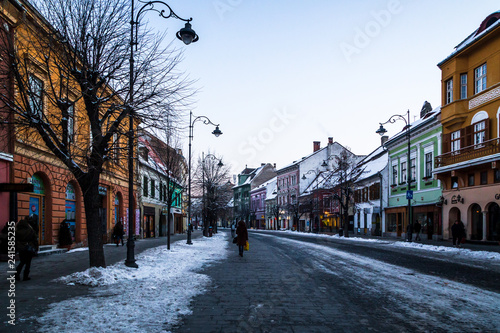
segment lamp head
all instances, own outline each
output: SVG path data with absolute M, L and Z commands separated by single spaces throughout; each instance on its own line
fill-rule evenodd
M 224 165 L 220 159 L 219 162 L 217 165 L 219 168 L 223 166 L 224 166 Z
M 211 133 L 214 135 L 217 137 L 218 137 L 223 134 L 220 130 L 219 127 L 220 126 L 216 126 L 215 130 Z
M 387 131 L 383 126 L 381 123 L 380 126 L 378 130 L 375 132 L 377 133 L 381 136 L 383 136 Z
M 198 36 L 192 28 L 191 24 L 188 21 L 185 25 L 185 27 L 180 29 L 176 34 L 177 38 L 183 41 L 185 45 L 188 45 L 199 40 Z
M 305 175 L 306 174 L 303 174 L 302 179 L 305 180 L 307 179 Z
M 324 160 L 322 164 L 320 165 L 323 167 L 327 167 L 328 165 L 325 160 Z

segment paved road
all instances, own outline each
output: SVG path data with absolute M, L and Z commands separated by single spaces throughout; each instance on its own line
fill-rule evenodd
M 198 296 L 192 301 L 193 314 L 184 318 L 174 332 L 500 332 L 500 265 L 485 259 L 476 259 L 458 254 L 454 255 L 395 247 L 389 242 L 385 244 L 364 243 L 331 239 L 318 239 L 287 234 L 250 232 L 250 251 L 241 259 L 237 254 L 237 248 L 230 245 L 234 253 L 223 263 L 206 268 L 203 272 L 213 279 L 213 288 L 208 293 Z

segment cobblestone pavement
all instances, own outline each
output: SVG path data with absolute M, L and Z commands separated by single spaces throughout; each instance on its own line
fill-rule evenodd
M 89 267 L 89 256 L 88 251 L 78 251 L 78 252 L 55 254 L 47 256 L 34 257 L 30 275 L 32 280 L 17 282 L 15 286 L 16 316 L 16 326 L 6 325 L 7 317 L 3 315 L 0 322 L 0 332 L 7 332 L 11 333 L 20 332 L 36 332 L 36 325 L 32 317 L 44 312 L 49 304 L 75 297 L 89 294 L 89 287 L 78 285 L 70 286 L 52 281 L 56 278 L 85 270 Z M 126 260 L 127 246 L 117 246 L 109 244 L 104 246 L 106 262 L 107 266 Z M 0 270 L 2 278 L 0 282 L 0 307 L 5 310 L 10 299 L 7 295 L 9 286 L 6 273 L 8 271 L 6 262 L 0 262 Z M 166 237 L 139 240 L 135 242 L 135 251 L 136 255 L 147 249 L 167 244 Z M 186 234 L 171 235 L 171 244 L 179 240 L 186 239 Z M 193 238 L 201 237 L 201 231 L 194 231 Z
M 446 332 L 499 332 L 499 315 L 488 313 L 487 306 L 492 310 L 500 310 L 500 266 L 489 267 L 487 262 L 476 261 L 465 264 L 463 258 L 443 259 L 439 253 L 435 254 L 399 248 L 388 248 L 387 244 L 364 243 L 310 238 L 286 234 L 250 232 L 250 251 L 240 258 L 234 245 L 229 245 L 233 252 L 225 262 L 206 268 L 203 272 L 213 279 L 213 288 L 208 292 L 192 300 L 193 311 L 192 315 L 184 317 L 182 323 L 175 328 L 174 332 Z M 476 296 L 484 292 L 485 301 L 481 309 L 481 296 Z M 467 308 L 454 311 L 454 306 Z M 325 247 L 332 253 L 324 255 Z

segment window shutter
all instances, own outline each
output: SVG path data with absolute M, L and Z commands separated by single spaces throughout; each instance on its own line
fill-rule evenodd
M 463 135 L 465 138 L 464 146 L 460 148 L 462 148 L 471 146 L 473 143 L 473 125 L 469 125 L 461 130 L 461 135 L 462 137 L 462 132 L 463 130 Z
M 485 122 L 485 136 L 484 140 L 487 141 L 490 139 L 489 126 L 490 120 L 489 118 L 484 120 Z
M 443 134 L 442 149 L 443 154 L 451 151 L 451 133 L 446 133 L 448 134 Z

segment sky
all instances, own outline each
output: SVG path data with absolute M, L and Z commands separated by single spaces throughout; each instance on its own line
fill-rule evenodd
M 486 16 L 500 9 L 499 1 L 487 0 L 369 0 L 338 1 L 330 0 L 171 0 L 167 2 L 180 17 L 193 18 L 192 27 L 200 37 L 199 41 L 188 46 L 175 42 L 184 53 L 184 60 L 179 66 L 197 83 L 193 86 L 199 90 L 192 111 L 195 116 L 206 116 L 219 126 L 224 135 L 217 138 L 210 134 L 214 128 L 198 122 L 194 125 L 193 162 L 204 152 L 210 152 L 221 157 L 235 175 L 246 167 L 258 167 L 262 163 L 276 163 L 278 169 L 312 152 L 314 140 L 325 146 L 329 137 L 360 155 L 367 155 L 380 145 L 380 137 L 374 131 L 393 114 L 403 114 L 410 110 L 412 120 L 417 119 L 424 101 L 429 101 L 434 108 L 441 104 L 441 74 L 437 64 L 451 54 L 455 46 L 477 29 Z M 174 19 L 164 20 L 147 18 L 159 29 L 167 29 L 167 41 L 172 41 L 184 22 Z M 386 127 L 390 136 L 400 131 L 405 124 L 395 124 Z M 183 149 L 187 156 L 188 134 L 186 129 Z

